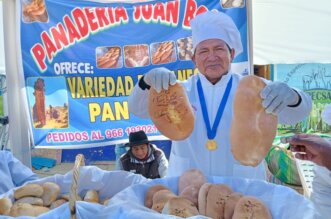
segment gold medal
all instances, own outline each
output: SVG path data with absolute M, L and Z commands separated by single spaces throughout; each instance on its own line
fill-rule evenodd
M 206 144 L 206 148 L 211 151 L 214 150 L 218 149 L 217 148 L 217 144 L 215 140 L 208 140 Z

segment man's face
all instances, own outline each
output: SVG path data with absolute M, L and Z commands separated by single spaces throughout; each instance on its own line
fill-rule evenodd
M 132 151 L 133 155 L 139 159 L 143 159 L 147 156 L 148 150 L 148 145 L 146 144 L 142 144 L 140 145 L 136 145 L 132 147 Z
M 219 39 L 211 39 L 200 42 L 197 46 L 194 55 L 192 59 L 196 66 L 202 74 L 206 76 L 209 81 L 214 84 L 218 82 L 222 76 L 228 72 L 232 61 L 234 56 L 234 51 L 232 48 L 231 52 L 228 47 L 224 41 Z

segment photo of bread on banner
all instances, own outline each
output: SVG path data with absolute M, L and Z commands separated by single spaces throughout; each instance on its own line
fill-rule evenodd
M 145 206 L 159 213 L 173 215 L 184 218 L 199 215 L 207 216 L 213 219 L 240 219 L 244 218 L 257 219 L 273 219 L 268 208 L 263 202 L 256 198 L 251 196 L 246 196 L 240 193 L 233 191 L 227 184 L 216 184 L 208 183 L 206 178 L 200 170 L 192 169 L 185 172 L 179 177 L 178 186 L 178 195 L 165 186 L 160 184 L 152 185 L 147 191 L 145 197 Z
M 101 48 L 97 48 L 103 50 L 103 52 L 99 52 L 99 54 L 97 56 L 97 67 L 100 68 L 117 68 L 121 66 L 118 66 L 119 59 L 121 55 L 121 51 L 120 47 L 103 47 Z
M 192 133 L 194 126 L 195 121 L 195 117 L 191 106 L 184 88 L 179 82 L 174 85 L 169 85 L 168 91 L 163 89 L 159 94 L 155 89 L 151 88 L 149 94 L 148 104 L 148 108 L 149 114 L 153 122 L 159 131 L 165 136 L 172 140 L 182 140 L 188 137 Z
M 29 216 L 36 217 L 60 206 L 65 203 L 69 202 L 69 194 L 61 194 L 61 189 L 59 185 L 53 182 L 46 182 L 42 184 L 27 184 L 15 190 L 12 197 L 6 197 L 0 198 L 0 215 L 5 215 L 13 217 L 25 216 Z M 107 204 L 108 199 L 100 201 L 98 191 L 94 190 L 88 190 L 83 193 L 82 199 L 79 195 L 78 200 L 89 202 L 104 204 Z
M 234 8 L 243 7 L 244 5 L 244 0 L 221 0 L 221 4 L 223 8 Z
M 242 165 L 256 166 L 265 158 L 272 145 L 277 129 L 277 116 L 265 113 L 265 109 L 262 105 L 262 100 L 260 96 L 261 91 L 267 85 L 259 77 L 251 75 L 252 76 L 246 76 L 240 81 L 236 91 L 233 106 L 233 117 L 231 125 L 230 138 L 231 146 L 231 150 L 235 159 L 239 161 Z
M 190 37 L 185 37 L 187 38 L 182 38 L 177 40 L 177 44 L 178 56 L 180 60 L 191 60 L 193 55 L 193 49 L 192 38 Z
M 24 22 L 32 22 L 36 21 L 41 22 L 47 22 L 48 20 L 48 14 L 46 6 L 44 0 L 32 0 L 30 1 L 24 1 L 26 2 L 22 4 L 22 8 L 23 18 Z
M 150 60 L 148 48 L 148 45 L 131 45 L 129 46 L 125 46 L 124 48 L 125 66 L 128 67 L 139 67 L 146 66 L 150 64 Z
M 175 51 L 174 42 L 170 41 L 168 41 L 164 42 L 155 44 L 152 45 L 152 64 L 162 64 L 172 62 L 176 60 L 174 55 Z

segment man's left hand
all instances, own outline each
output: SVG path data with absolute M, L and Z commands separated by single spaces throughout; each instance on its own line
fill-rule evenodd
M 262 99 L 263 99 L 262 104 L 265 109 L 266 113 L 271 113 L 275 115 L 277 115 L 287 106 L 293 105 L 297 104 L 300 98 L 298 94 L 284 82 L 272 82 L 266 86 L 261 92 L 260 94 Z

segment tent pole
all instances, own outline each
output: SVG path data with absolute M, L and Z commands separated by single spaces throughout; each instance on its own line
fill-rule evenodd
M 21 57 L 18 54 L 20 44 L 19 40 L 18 31 L 19 26 L 17 21 L 16 16 L 21 17 L 16 14 L 16 8 L 20 1 L 12 0 L 3 0 L 3 11 L 5 51 L 5 60 L 7 83 L 10 86 L 7 86 L 8 109 L 9 123 L 9 133 L 8 135 L 9 139 L 8 143 L 15 157 L 20 160 L 27 166 L 31 168 L 31 158 L 30 143 L 28 123 L 25 110 L 24 101 L 25 96 L 21 94 L 24 88 L 23 83 L 20 79 L 20 74 L 17 60 Z

